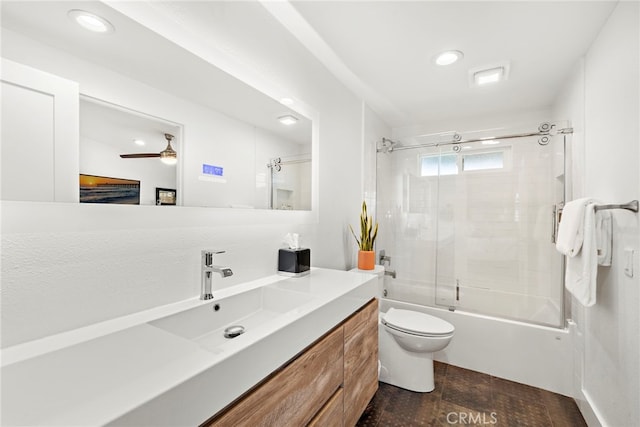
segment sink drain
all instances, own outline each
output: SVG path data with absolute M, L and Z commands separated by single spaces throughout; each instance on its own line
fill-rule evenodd
M 245 332 L 245 328 L 243 326 L 239 325 L 228 326 L 224 331 L 224 334 L 225 338 L 234 338 L 244 333 Z

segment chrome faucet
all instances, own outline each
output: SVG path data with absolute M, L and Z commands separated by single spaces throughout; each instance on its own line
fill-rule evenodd
M 228 267 L 213 265 L 213 258 L 214 254 L 218 254 L 225 253 L 225 251 L 211 250 L 201 250 L 201 293 L 200 300 L 208 300 L 213 298 L 212 291 L 212 273 L 219 273 L 223 278 L 228 277 L 233 275 L 232 270 Z
M 385 265 L 385 261 L 389 267 L 391 262 L 391 257 L 386 255 L 386 253 L 384 249 L 383 249 L 379 251 L 379 264 L 383 266 Z
M 383 266 L 384 270 L 384 275 L 386 276 L 390 276 L 395 279 L 396 277 L 396 272 L 395 270 L 391 270 L 386 268 L 385 265 L 390 267 L 391 263 L 391 257 L 386 255 L 386 253 L 384 249 L 383 249 L 379 251 L 379 264 Z

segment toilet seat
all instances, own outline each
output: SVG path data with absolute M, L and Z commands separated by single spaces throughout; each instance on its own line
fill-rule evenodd
M 398 331 L 413 335 L 428 337 L 442 337 L 452 335 L 455 330 L 454 326 L 447 322 L 434 316 L 419 312 L 408 310 L 390 308 L 380 319 L 385 326 Z

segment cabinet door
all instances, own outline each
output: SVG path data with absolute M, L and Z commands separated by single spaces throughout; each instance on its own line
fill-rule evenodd
M 308 427 L 343 427 L 344 401 L 343 403 L 344 396 L 343 389 L 339 388 L 330 399 L 309 424 Z
M 354 426 L 370 401 L 373 397 L 378 387 L 378 304 L 375 298 L 361 310 L 344 323 L 344 329 L 345 338 L 344 359 L 344 427 Z
M 344 341 L 343 328 L 337 328 L 268 380 L 252 391 L 227 411 L 206 425 L 235 427 L 280 426 L 294 427 L 307 425 L 315 415 L 339 388 L 343 380 L 343 347 Z
M 77 202 L 79 197 L 79 95 L 77 83 L 2 58 L 0 79 L 2 98 L 1 103 L 1 195 L 4 200 Z

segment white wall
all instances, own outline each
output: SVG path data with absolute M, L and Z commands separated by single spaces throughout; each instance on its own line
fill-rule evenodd
M 579 63 L 558 100 L 557 114 L 570 117 L 576 131 L 573 137 L 573 198 L 588 196 L 610 203 L 621 203 L 640 198 L 638 160 L 640 152 L 640 82 L 640 8 L 638 2 L 620 2 L 585 56 L 584 62 Z M 611 267 L 598 267 L 597 305 L 586 309 L 573 299 L 572 314 L 578 330 L 573 350 L 576 369 L 574 374 L 575 397 L 589 425 L 622 426 L 637 425 L 640 415 L 640 319 L 638 308 L 640 304 L 640 280 L 638 256 L 640 242 L 638 214 L 616 209 L 613 213 L 613 246 Z M 634 277 L 628 277 L 623 273 L 626 249 L 636 250 L 633 261 L 635 272 Z
M 383 137 L 390 138 L 392 132 L 390 127 L 375 114 L 372 109 L 363 103 L 362 108 L 362 122 L 363 126 L 362 143 L 362 187 L 363 199 L 366 203 L 371 214 L 380 225 L 378 237 L 375 246 L 376 252 L 386 248 L 379 244 L 383 233 L 385 229 L 389 232 L 388 228 L 382 226 L 383 218 L 383 213 L 377 203 L 378 199 L 377 192 L 377 147 L 381 145 Z M 357 264 L 357 247 L 354 247 L 352 258 L 354 268 Z M 353 220 L 352 225 L 357 231 L 357 222 Z M 385 177 L 384 172 L 381 176 Z
M 531 127 L 537 128 L 538 124 L 542 122 L 549 121 L 552 117 L 550 108 L 542 108 L 537 110 L 528 110 L 516 111 L 506 114 L 488 114 L 483 116 L 463 117 L 453 117 L 448 120 L 439 120 L 412 126 L 399 127 L 393 128 L 393 137 L 400 140 L 428 134 L 454 132 L 461 134 L 463 138 L 470 138 L 476 136 L 486 136 L 490 135 L 496 131 L 500 132 L 502 129 L 512 131 L 519 129 L 523 129 L 531 130 Z M 477 132 L 480 130 L 488 130 L 488 132 Z
M 258 4 L 245 2 L 237 5 L 243 13 L 228 16 L 228 26 L 222 28 L 240 48 L 235 50 L 251 60 L 247 62 L 269 72 L 263 74 L 295 99 L 303 100 L 319 113 L 319 208 L 317 213 L 191 208 L 164 209 L 151 206 L 104 206 L 69 204 L 5 202 L 1 204 L 2 226 L 2 347 L 9 346 L 156 306 L 196 296 L 200 293 L 199 274 L 200 249 L 213 247 L 228 250 L 216 261 L 233 267 L 234 276 L 216 281 L 215 287 L 227 286 L 275 273 L 277 250 L 285 233 L 292 231 L 301 232 L 301 244 L 312 249 L 312 266 L 344 268 L 350 265 L 349 252 L 353 242 L 347 239 L 347 223 L 357 221 L 361 197 L 361 155 L 362 109 L 360 101 L 345 88 Z M 96 86 L 80 88 L 103 96 L 98 97 L 142 111 L 152 103 L 159 111 L 166 107 L 152 89 L 146 99 L 134 99 L 126 90 L 130 82 L 120 78 L 123 90 L 115 95 L 101 86 L 96 78 Z M 170 117 L 169 111 L 163 111 L 157 117 Z M 194 37 L 185 31 L 184 38 Z
M 362 160 L 363 166 L 363 192 L 365 199 L 370 206 L 375 206 L 376 194 L 376 175 L 377 147 L 381 145 L 383 138 L 391 138 L 392 129 L 376 115 L 371 108 L 363 103 L 363 156 Z

